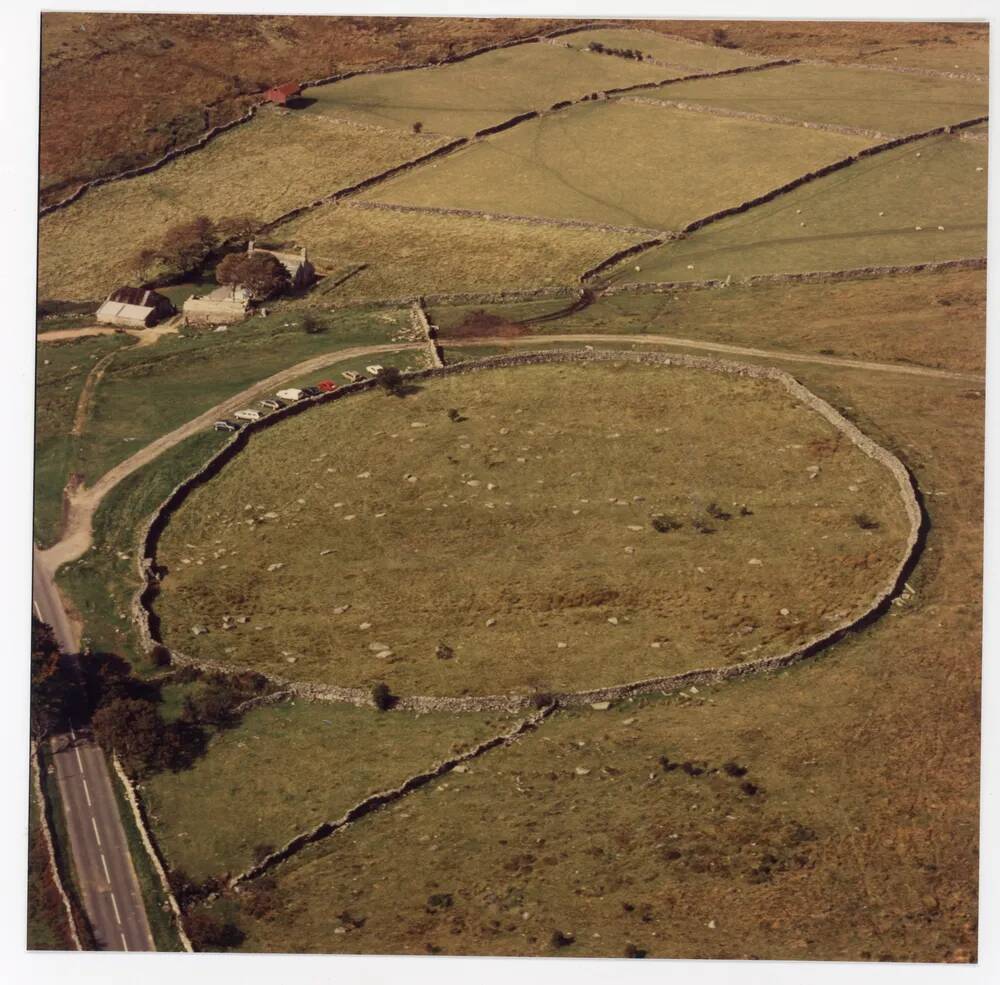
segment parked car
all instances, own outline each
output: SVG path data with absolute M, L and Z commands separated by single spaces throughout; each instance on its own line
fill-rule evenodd
M 269 410 L 276 410 L 281 408 L 283 404 L 277 400 L 269 398 L 259 400 L 259 405 Z
M 222 432 L 234 432 L 240 429 L 238 426 L 226 420 L 219 420 L 214 423 L 213 428 L 214 430 Z
M 341 375 L 351 383 L 361 382 L 367 378 L 362 374 L 355 371 L 346 371 Z
M 338 388 L 337 384 L 330 380 L 322 380 L 317 383 L 316 386 L 321 392 L 332 392 Z
M 286 388 L 288 389 L 279 390 L 276 395 L 280 399 L 294 402 L 300 400 L 304 395 L 303 390 L 298 388 Z
M 322 391 L 318 387 L 312 386 L 308 386 L 301 389 L 304 396 L 309 397 L 313 397 L 319 395 Z
M 366 366 L 366 370 L 369 374 L 374 376 L 381 371 L 384 367 L 377 364 Z
M 248 408 L 235 412 L 234 417 L 238 419 L 251 422 L 258 421 L 264 416 L 258 411 L 252 408 Z

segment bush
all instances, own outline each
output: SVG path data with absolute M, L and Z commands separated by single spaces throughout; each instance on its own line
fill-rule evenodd
M 571 933 L 567 933 L 560 930 L 555 930 L 551 936 L 550 943 L 553 948 L 562 948 L 571 945 L 575 942 L 575 936 Z
M 698 533 L 705 534 L 709 534 L 714 533 L 714 528 L 708 523 L 700 518 L 695 518 L 692 522 L 692 526 Z
M 399 368 L 394 366 L 388 366 L 381 369 L 375 374 L 375 381 L 377 385 L 383 389 L 386 393 L 395 395 L 400 392 L 403 386 L 402 374 Z
M 186 923 L 187 934 L 198 951 L 212 951 L 227 950 L 237 946 L 243 942 L 245 935 L 235 923 L 219 921 L 205 914 L 197 913 L 187 916 Z
M 415 121 L 412 125 L 412 132 L 415 134 L 420 134 L 423 129 L 423 125 L 421 121 Z
M 529 702 L 530 707 L 540 710 L 555 704 L 555 698 L 551 693 L 545 692 L 537 692 L 530 697 Z
M 169 649 L 159 643 L 153 646 L 150 656 L 151 661 L 155 667 L 165 667 L 170 665 L 171 661 L 171 655 Z
M 879 522 L 865 513 L 859 513 L 854 516 L 855 523 L 862 529 L 867 531 L 877 529 L 881 526 Z
M 665 515 L 657 515 L 652 518 L 651 523 L 654 530 L 661 533 L 666 533 L 680 528 L 682 524 L 673 518 Z
M 436 647 L 435 654 L 438 659 L 447 660 L 454 658 L 454 652 L 453 648 L 444 642 L 440 642 Z
M 628 943 L 624 950 L 624 956 L 627 958 L 639 959 L 647 957 L 647 950 L 636 947 L 633 943 Z
M 310 335 L 321 334 L 327 331 L 328 326 L 311 315 L 308 314 L 303 317 L 301 325 L 302 329 L 305 333 Z
M 715 519 L 724 521 L 731 518 L 731 514 L 723 510 L 718 504 L 713 501 L 706 507 L 706 512 Z
M 372 685 L 371 692 L 371 697 L 373 705 L 380 711 L 385 711 L 391 708 L 394 704 L 396 700 L 392 694 L 387 684 L 383 682 L 379 682 Z

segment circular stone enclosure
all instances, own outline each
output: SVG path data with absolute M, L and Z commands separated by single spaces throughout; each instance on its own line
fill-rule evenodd
M 235 670 L 254 670 L 281 679 L 360 689 L 383 680 L 395 695 L 458 696 L 587 691 L 706 668 L 725 668 L 786 654 L 862 616 L 890 589 L 913 545 L 917 525 L 896 472 L 858 446 L 882 451 L 844 421 L 779 372 L 710 360 L 643 354 L 561 352 L 484 360 L 422 375 L 404 398 L 369 388 L 318 404 L 259 431 L 214 475 L 176 499 L 154 550 L 161 579 L 153 604 L 163 642 L 176 653 Z

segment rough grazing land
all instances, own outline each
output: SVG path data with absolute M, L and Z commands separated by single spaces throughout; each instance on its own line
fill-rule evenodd
M 726 48 L 693 43 L 669 37 L 660 36 L 650 31 L 608 28 L 580 31 L 558 38 L 560 42 L 579 48 L 585 48 L 592 42 L 598 42 L 610 48 L 623 49 L 636 49 L 658 61 L 686 69 L 710 72 L 720 71 L 758 63 L 767 59 L 761 56 Z M 604 58 L 617 57 L 600 55 Z M 691 74 L 687 70 L 681 74 Z
M 680 281 L 794 271 L 814 271 L 983 256 L 986 251 L 987 144 L 941 135 L 868 158 L 755 208 L 708 225 L 686 239 L 672 242 L 624 264 L 617 270 L 625 281 Z
M 669 69 L 616 58 L 596 58 L 578 51 L 546 44 L 529 44 L 487 53 L 467 61 L 409 72 L 366 75 L 304 91 L 303 98 L 316 100 L 309 111 L 385 126 L 410 129 L 415 122 L 422 122 L 424 130 L 461 137 L 530 110 L 545 109 L 560 100 L 574 99 L 599 90 L 657 81 L 671 77 Z
M 982 404 L 953 383 L 927 385 L 823 368 L 800 373 L 814 392 L 839 405 L 846 403 L 868 433 L 905 455 L 927 497 L 931 521 L 928 549 L 910 581 L 917 594 L 865 631 L 847 639 L 823 658 L 780 674 L 666 699 L 639 701 L 601 712 L 560 713 L 509 749 L 484 757 L 442 789 L 429 788 L 318 845 L 277 871 L 271 911 L 262 919 L 227 901 L 247 935 L 246 950 L 623 956 L 629 943 L 655 957 L 944 961 L 974 961 L 978 750 L 979 673 Z M 574 936 L 576 943 L 553 947 L 555 930 Z
M 170 864 L 197 879 L 245 870 L 255 861 L 259 849 L 280 847 L 301 831 L 337 817 L 370 794 L 393 787 L 430 764 L 480 742 L 505 728 L 501 716 L 472 714 L 459 716 L 398 714 L 384 715 L 343 705 L 293 703 L 259 708 L 248 712 L 238 727 L 217 734 L 204 757 L 187 772 L 157 774 L 144 784 L 143 795 L 153 817 L 157 839 Z
M 350 685 L 385 679 L 396 692 L 451 694 L 588 688 L 780 652 L 844 615 L 865 609 L 873 589 L 898 562 L 906 525 L 888 474 L 817 417 L 765 384 L 697 371 L 621 365 L 617 367 L 525 367 L 435 381 L 402 401 L 373 392 L 312 410 L 254 439 L 239 457 L 183 505 L 165 532 L 157 559 L 169 569 L 156 605 L 165 642 L 191 655 L 298 678 Z M 676 520 L 677 530 L 656 532 L 650 520 L 659 513 Z M 878 528 L 863 530 L 853 517 L 868 513 Z M 223 615 L 247 620 L 223 632 Z M 450 421 L 451 407 L 467 419 Z
M 588 104 L 526 123 L 460 151 L 445 160 L 395 179 L 367 193 L 366 198 L 395 203 L 466 208 L 641 226 L 656 229 L 675 229 L 707 214 L 765 192 L 804 173 L 849 155 L 872 142 L 868 139 L 637 104 L 604 102 Z M 720 155 L 720 146 L 731 150 Z
M 103 298 L 111 287 L 133 277 L 127 261 L 143 246 L 157 247 L 168 226 L 201 214 L 216 220 L 247 215 L 263 223 L 379 171 L 429 152 L 439 143 L 435 138 L 396 131 L 376 131 L 291 112 L 269 111 L 151 174 L 95 188 L 71 206 L 44 217 L 40 223 L 39 294 L 41 298 L 86 299 Z
M 638 235 L 510 223 L 473 218 L 403 213 L 330 205 L 319 208 L 278 228 L 275 235 L 311 244 L 321 270 L 326 262 L 360 269 L 322 297 L 336 303 L 376 298 L 397 298 L 429 293 L 475 292 L 542 287 L 574 283 L 584 271 L 612 253 L 642 239 Z
M 643 92 L 643 97 L 692 102 L 801 120 L 875 129 L 888 134 L 912 133 L 982 115 L 988 112 L 988 84 L 969 81 L 873 70 L 802 64 L 773 70 L 730 77 L 683 82 Z

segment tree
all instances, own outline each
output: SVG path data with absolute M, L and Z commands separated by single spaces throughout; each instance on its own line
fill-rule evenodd
M 92 719 L 92 725 L 99 744 L 116 753 L 129 773 L 135 775 L 146 774 L 156 769 L 160 762 L 167 730 L 155 707 L 151 702 L 137 699 L 114 699 L 97 710 Z
M 60 650 L 50 626 L 32 617 L 30 726 L 32 736 L 37 739 L 42 738 L 61 725 L 83 699 L 83 690 L 73 669 Z
M 420 134 L 423 128 L 423 124 L 421 121 L 417 121 L 412 124 L 412 130 L 414 134 Z
M 388 686 L 383 682 L 378 682 L 373 685 L 371 689 L 371 696 L 374 706 L 381 711 L 385 711 L 392 707 L 395 701 Z
M 160 259 L 158 252 L 151 248 L 145 247 L 138 250 L 129 260 L 127 264 L 129 273 L 135 281 L 141 284 L 147 279 L 147 275 Z
M 196 912 L 186 917 L 186 927 L 188 935 L 199 951 L 221 951 L 238 946 L 246 936 L 235 923 L 218 921 L 204 913 Z
M 163 238 L 160 256 L 165 263 L 179 272 L 186 272 L 195 268 L 203 262 L 217 243 L 217 232 L 214 224 L 207 216 L 196 216 L 194 219 L 176 224 L 168 228 Z
M 252 238 L 261 223 L 253 216 L 246 214 L 241 214 L 217 221 L 217 231 L 220 239 L 234 239 L 245 242 Z
M 243 286 L 254 298 L 261 299 L 268 298 L 285 290 L 291 285 L 288 272 L 284 265 L 271 254 L 264 252 L 253 253 L 234 253 L 226 255 L 216 268 L 216 278 L 219 283 Z
M 386 392 L 397 396 L 403 388 L 403 381 L 402 374 L 398 367 L 392 366 L 389 366 L 380 368 L 375 375 L 375 382 Z

